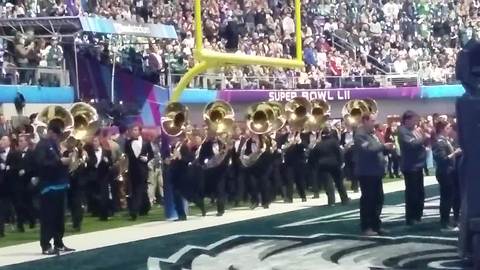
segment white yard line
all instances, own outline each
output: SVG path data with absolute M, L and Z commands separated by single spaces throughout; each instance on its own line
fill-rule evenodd
M 168 235 L 222 225 L 225 224 L 294 211 L 316 206 L 327 205 L 327 199 L 324 194 L 318 199 L 311 199 L 304 203 L 297 199 L 292 204 L 276 203 L 271 204 L 269 209 L 264 209 L 260 207 L 253 211 L 249 209 L 241 208 L 234 208 L 234 210 L 227 210 L 223 217 L 216 217 L 214 212 L 208 213 L 207 217 L 193 216 L 189 216 L 187 221 L 183 222 L 162 221 L 156 222 L 152 222 L 136 225 L 101 231 L 69 236 L 64 238 L 66 246 L 74 248 L 78 251 L 84 251 L 114 245 Z M 48 258 L 40 253 L 39 241 L 35 242 L 0 248 L 0 266 L 15 264 Z M 397 181 L 384 184 L 384 189 L 385 193 L 389 193 L 404 190 L 404 181 Z M 436 184 L 437 182 L 434 177 L 426 177 L 425 182 L 425 186 Z M 357 199 L 360 197 L 360 193 L 349 193 L 350 198 Z

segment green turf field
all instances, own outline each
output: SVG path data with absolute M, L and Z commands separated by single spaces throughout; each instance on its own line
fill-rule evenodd
M 438 186 L 426 187 L 427 198 L 423 223 L 412 228 L 404 226 L 403 191 L 385 195 L 385 205 L 383 213 L 384 227 L 392 231 L 388 237 L 359 237 L 358 202 L 354 201 L 350 205 L 330 207 L 313 207 L 292 212 L 194 231 L 123 244 L 21 264 L 0 269 L 28 270 L 87 269 L 104 270 L 123 269 L 127 270 L 164 269 L 226 269 L 230 270 L 241 269 L 289 269 L 415 269 L 459 269 L 456 254 L 456 233 L 441 233 L 438 221 Z

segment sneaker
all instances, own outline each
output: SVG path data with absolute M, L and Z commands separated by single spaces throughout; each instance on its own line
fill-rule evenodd
M 58 253 L 62 252 L 61 253 L 71 252 L 75 251 L 75 249 L 69 248 L 65 246 L 61 247 L 56 247 L 55 249 Z
M 363 231 L 362 234 L 364 236 L 378 236 L 379 234 L 371 229 L 367 229 Z

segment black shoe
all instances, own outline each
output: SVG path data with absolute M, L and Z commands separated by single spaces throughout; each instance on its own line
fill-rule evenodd
M 75 250 L 76 249 L 69 248 L 65 246 L 61 247 L 56 247 L 55 250 L 59 253 L 74 252 Z
M 137 219 L 137 215 L 135 214 L 131 214 L 130 217 L 131 222 L 132 221 L 136 221 Z
M 320 197 L 318 196 L 320 195 L 316 194 L 311 198 L 313 199 L 317 199 Z
M 17 228 L 17 232 L 22 233 L 26 232 L 25 231 L 25 230 L 24 226 L 18 226 Z
M 287 203 L 293 203 L 293 199 L 284 199 L 284 202 Z
M 306 198 L 302 198 L 302 202 L 306 202 L 308 200 Z
M 5 236 L 5 235 L 3 231 L 1 232 L 0 233 L 0 238 L 6 237 Z
M 263 205 L 263 207 L 264 209 L 268 209 L 269 207 L 268 203 L 267 205 Z
M 259 206 L 259 204 L 257 203 L 252 203 L 250 207 L 251 210 L 253 210 Z
M 223 216 L 224 214 L 224 212 L 217 212 L 216 216 L 219 217 Z
M 179 216 L 181 217 L 177 217 L 179 218 L 174 221 L 186 221 L 187 219 L 187 217 L 185 216 Z
M 390 174 L 389 177 L 390 179 L 394 179 L 394 175 L 392 174 Z
M 29 225 L 30 230 L 31 229 L 34 229 L 36 226 L 35 222 L 31 222 Z
M 58 255 L 59 253 L 57 249 L 49 248 L 50 249 L 43 250 L 42 253 L 44 255 Z
M 350 203 L 351 199 L 347 197 L 347 198 L 342 200 L 342 205 L 348 205 Z
M 80 232 L 81 231 L 81 227 L 79 226 L 74 226 L 73 229 L 74 232 Z
M 385 229 L 380 229 L 376 231 L 378 234 L 382 236 L 390 234 L 390 231 Z

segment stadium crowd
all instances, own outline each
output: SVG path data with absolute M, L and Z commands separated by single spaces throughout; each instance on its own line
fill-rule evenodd
M 478 19 L 480 0 L 405 0 L 302 0 L 302 23 L 305 69 L 296 73 L 289 70 L 254 66 L 224 69 L 224 74 L 227 79 L 227 87 L 233 87 L 239 84 L 248 85 L 250 77 L 263 78 L 288 88 L 288 78 L 297 77 L 299 84 L 314 87 L 335 87 L 340 83 L 329 76 L 353 77 L 362 76 L 391 73 L 401 74 L 419 73 L 426 83 L 445 83 L 451 80 L 457 51 L 470 40 L 477 37 L 480 26 Z M 193 2 L 188 1 L 123 0 L 115 1 L 29 1 L 21 0 L 14 3 L 7 2 L 1 6 L 1 16 L 8 18 L 73 15 L 102 16 L 116 20 L 170 24 L 176 27 L 180 37 L 178 41 L 152 40 L 131 45 L 115 46 L 108 36 L 80 38 L 84 43 L 97 45 L 93 55 L 112 63 L 113 49 L 118 51 L 116 62 L 131 70 L 138 69 L 155 79 L 157 74 L 182 74 L 193 64 L 192 51 L 194 46 L 193 31 Z M 203 5 L 205 47 L 216 50 L 267 56 L 291 58 L 295 55 L 293 1 L 275 0 L 220 1 L 206 0 Z M 14 55 L 18 65 L 18 50 Z M 372 81 L 366 84 L 376 84 Z

